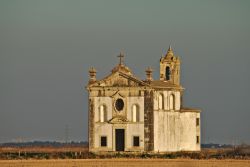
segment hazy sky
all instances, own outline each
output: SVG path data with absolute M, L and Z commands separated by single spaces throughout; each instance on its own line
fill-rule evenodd
M 104 78 L 118 62 L 117 56 L 122 49 L 126 54 L 125 63 L 132 69 L 136 76 L 145 79 L 145 69 L 150 65 L 154 70 L 154 79 L 159 79 L 159 60 L 171 44 L 175 52 L 181 59 L 181 82 L 185 90 L 184 104 L 188 107 L 197 107 L 202 109 L 202 142 L 215 142 L 220 143 L 245 142 L 250 143 L 250 116 L 249 103 L 250 87 L 250 0 L 211 0 L 207 1 L 193 0 L 175 0 L 171 1 L 163 0 L 91 0 L 87 1 L 73 0 L 68 1 L 58 0 L 0 0 L 0 142 L 13 141 L 19 138 L 26 140 L 65 140 L 65 126 L 69 126 L 68 135 L 70 140 L 79 141 L 87 140 L 87 94 L 85 87 L 88 81 L 88 69 L 93 65 L 97 70 L 98 79 Z

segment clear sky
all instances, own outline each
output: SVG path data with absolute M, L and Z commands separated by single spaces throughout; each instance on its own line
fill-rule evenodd
M 250 143 L 250 112 L 249 108 L 250 82 L 250 0 L 211 0 L 207 1 L 193 0 L 125 0 L 72 0 L 68 1 L 60 0 L 0 0 L 0 142 L 13 141 L 19 138 L 26 140 L 51 140 L 64 141 L 66 135 L 65 130 L 68 125 L 68 139 L 76 141 L 87 140 L 87 93 L 85 87 L 88 81 L 88 69 L 93 65 L 97 70 L 98 79 L 104 78 L 118 62 L 117 56 L 122 49 L 126 52 L 125 62 L 139 78 L 145 79 L 145 68 L 151 66 L 154 70 L 154 79 L 159 79 L 159 60 L 171 44 L 175 52 L 181 59 L 181 82 L 185 90 L 184 104 L 188 107 L 196 107 L 202 109 L 202 142 L 230 143 L 243 142 Z

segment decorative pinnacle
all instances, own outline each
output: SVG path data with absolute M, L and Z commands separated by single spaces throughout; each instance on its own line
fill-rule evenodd
M 168 51 L 172 51 L 172 48 L 170 44 L 169 47 Z
M 169 58 L 173 57 L 173 51 L 171 45 L 169 45 L 169 48 L 165 56 L 165 60 L 168 56 Z
M 96 81 L 96 69 L 93 67 L 92 66 L 89 70 L 90 82 L 90 83 Z
M 148 67 L 145 72 L 146 72 L 147 80 L 148 81 L 152 81 L 153 80 L 152 75 L 153 70 L 152 69 L 151 67 Z
M 153 71 L 151 67 L 148 67 L 146 70 L 147 73 L 152 73 Z
M 89 70 L 89 73 L 96 73 L 96 69 L 93 67 L 92 66 Z

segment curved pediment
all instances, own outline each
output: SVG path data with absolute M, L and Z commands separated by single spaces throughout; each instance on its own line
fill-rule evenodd
M 123 87 L 144 86 L 148 86 L 148 84 L 142 81 L 134 76 L 130 74 L 129 75 L 119 71 L 115 72 L 103 79 L 95 82 L 89 86 L 101 86 L 118 87 Z

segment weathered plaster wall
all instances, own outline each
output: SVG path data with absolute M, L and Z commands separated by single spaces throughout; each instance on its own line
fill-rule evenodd
M 113 147 L 112 142 L 113 142 L 112 139 L 112 124 L 109 124 L 105 122 L 103 123 L 95 123 L 94 140 L 94 150 L 97 151 L 112 151 L 112 145 Z M 101 143 L 100 140 L 101 136 L 106 136 L 107 138 L 107 147 L 101 147 Z
M 126 151 L 143 151 L 144 149 L 144 124 L 142 123 L 137 124 L 139 123 L 130 123 L 132 124 L 127 124 L 127 132 L 125 132 L 126 134 L 126 148 L 125 146 Z M 140 142 L 140 146 L 138 147 L 134 147 L 133 144 L 133 136 L 139 136 Z
M 196 144 L 196 136 L 199 135 L 199 127 L 196 127 L 196 118 L 199 117 L 199 113 L 194 112 L 190 112 L 168 111 L 154 111 L 154 137 L 155 135 L 154 144 L 154 151 L 180 151 L 184 150 L 189 151 L 196 151 L 200 150 L 199 144 Z
M 180 129 L 179 125 L 180 119 L 179 112 L 158 111 L 157 111 L 155 111 L 154 114 L 154 125 L 155 139 L 154 141 L 155 151 L 179 151 L 180 145 Z
M 181 127 L 181 150 L 190 151 L 190 150 L 199 151 L 200 149 L 200 144 L 197 144 L 196 141 L 196 136 L 199 136 L 200 138 L 200 125 L 198 126 L 196 126 L 196 118 L 200 118 L 200 113 L 192 112 L 184 112 L 180 114 L 181 122 L 180 121 Z

